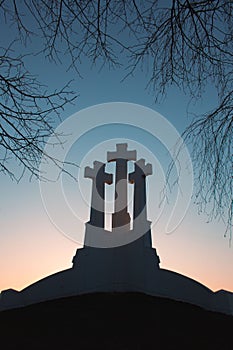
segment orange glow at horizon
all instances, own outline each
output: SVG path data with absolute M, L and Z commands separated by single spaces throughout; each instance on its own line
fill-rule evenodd
M 72 267 L 72 259 L 76 251 L 80 246 L 60 234 L 55 229 L 47 235 L 43 235 L 43 239 L 39 239 L 40 236 L 35 234 L 28 240 L 27 245 L 25 239 L 21 247 L 12 245 L 8 252 L 5 250 L 6 256 L 4 263 L 0 265 L 0 273 L 1 277 L 0 284 L 0 291 L 10 288 L 21 290 L 31 284 L 47 276 L 62 270 L 68 269 Z M 193 242 L 193 249 L 188 251 L 189 241 L 185 241 L 183 237 L 161 237 L 161 234 L 156 240 L 156 248 L 161 260 L 160 267 L 180 273 L 189 277 L 203 284 L 214 291 L 224 289 L 233 292 L 233 278 L 229 278 L 231 275 L 231 264 L 227 270 L 224 265 L 221 266 L 215 258 L 215 249 L 213 252 L 213 256 L 209 255 L 209 257 L 205 259 L 206 250 L 201 251 Z M 228 253 L 230 258 L 232 252 L 229 247 Z M 34 248 L 26 249 L 33 246 Z M 176 245 L 173 241 L 177 241 Z

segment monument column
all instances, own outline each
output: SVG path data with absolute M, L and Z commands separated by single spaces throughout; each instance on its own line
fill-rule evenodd
M 145 247 L 152 248 L 151 231 L 150 226 L 151 222 L 147 220 L 146 189 L 146 176 L 151 175 L 152 173 L 152 164 L 145 164 L 145 159 L 141 159 L 135 162 L 135 171 L 129 174 L 129 182 L 134 184 L 134 216 L 133 214 L 134 220 L 133 225 L 136 225 L 136 229 L 140 231 L 141 229 L 144 234 L 143 238 Z M 153 248 L 154 254 L 154 261 L 156 267 L 159 268 L 160 260 L 155 248 Z M 146 229 L 144 232 L 144 227 Z
M 127 151 L 127 143 L 124 143 L 116 145 L 117 150 L 113 152 L 107 152 L 107 161 L 110 162 L 116 161 L 116 167 L 115 190 L 115 211 L 112 217 L 112 229 L 123 226 L 128 225 L 128 230 L 130 226 L 130 216 L 127 210 L 128 202 L 127 196 L 128 188 L 128 179 L 127 162 L 130 160 L 136 160 L 136 151 Z
M 152 165 L 150 164 L 145 165 L 145 159 L 141 159 L 136 162 L 135 163 L 135 170 L 134 172 L 129 174 L 129 182 L 134 184 L 134 222 L 140 215 L 140 222 L 138 222 L 143 224 L 143 223 L 147 221 L 147 217 L 146 196 L 146 176 L 151 175 L 152 173 Z
M 87 167 L 85 168 L 84 177 L 93 179 L 92 191 L 91 210 L 89 223 L 93 226 L 104 228 L 104 216 L 105 210 L 104 206 L 105 194 L 105 183 L 112 184 L 112 174 L 105 173 L 105 164 L 101 162 L 94 161 L 94 168 Z

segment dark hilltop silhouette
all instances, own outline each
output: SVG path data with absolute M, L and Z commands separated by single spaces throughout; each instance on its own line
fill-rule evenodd
M 186 349 L 195 349 L 228 350 L 232 349 L 232 339 L 233 317 L 215 312 L 207 311 L 193 305 L 164 298 L 154 297 L 138 293 L 95 293 L 79 296 L 64 298 L 32 305 L 22 308 L 0 312 L 1 349 L 14 349 L 34 350 L 41 349 L 112 349 L 120 350 L 125 349 Z

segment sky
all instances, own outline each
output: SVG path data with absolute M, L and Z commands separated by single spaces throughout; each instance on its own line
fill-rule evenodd
M 78 183 L 66 176 L 62 177 L 64 194 L 70 207 L 82 220 L 77 227 L 80 237 L 84 234 L 85 224 L 89 217 L 91 181 L 83 178 L 83 169 L 87 166 L 91 166 L 94 160 L 106 161 L 106 152 L 114 149 L 115 143 L 128 142 L 130 149 L 136 149 L 139 156 L 144 158 L 153 165 L 153 175 L 147 180 L 148 202 L 148 217 L 152 222 L 152 232 L 153 242 L 161 261 L 160 267 L 178 272 L 199 281 L 214 291 L 221 289 L 233 291 L 233 247 L 229 247 L 229 238 L 224 238 L 225 226 L 220 222 L 209 222 L 206 214 L 198 214 L 197 208 L 191 199 L 187 212 L 182 221 L 172 233 L 166 233 L 166 225 L 175 203 L 175 194 L 171 195 L 170 202 L 161 209 L 159 198 L 163 180 L 170 157 L 165 147 L 149 133 L 132 124 L 128 126 L 122 123 L 118 125 L 105 125 L 88 131 L 77 140 L 69 151 L 69 158 L 82 166 L 75 174 L 78 179 Z M 18 183 L 1 174 L 0 218 L 1 222 L 0 239 L 0 291 L 10 288 L 19 290 L 44 277 L 72 266 L 72 258 L 82 242 L 74 240 L 67 228 L 69 224 L 69 216 L 60 211 L 58 203 L 51 197 L 47 199 L 53 207 L 53 214 L 47 213 L 43 200 L 39 181 L 35 179 L 30 180 L 28 174 Z M 190 121 L 187 111 L 187 107 L 195 113 L 201 113 L 211 109 L 216 100 L 216 92 L 212 86 L 207 86 L 205 94 L 194 104 L 189 104 L 189 97 L 174 87 L 170 88 L 165 99 L 159 102 L 154 102 L 153 92 L 146 89 L 147 77 L 140 71 L 122 82 L 125 73 L 124 69 L 109 70 L 107 66 L 101 70 L 85 61 L 80 66 L 82 78 L 65 69 L 65 61 L 56 65 L 45 60 L 41 55 L 28 59 L 28 65 L 32 72 L 37 75 L 41 81 L 46 83 L 51 90 L 59 87 L 65 82 L 73 79 L 72 87 L 78 95 L 77 100 L 65 109 L 61 116 L 64 122 L 77 112 L 77 124 L 80 117 L 80 128 L 91 124 L 91 114 L 87 108 L 112 102 L 121 102 L 139 105 L 159 113 L 181 134 Z M 65 227 L 62 233 L 57 223 L 61 217 Z M 5 35 L 3 41 L 10 35 L 14 36 L 12 29 L 8 34 L 4 26 Z M 79 112 L 85 110 L 85 119 Z M 111 197 L 111 188 L 106 196 Z M 110 166 L 108 172 L 115 171 Z

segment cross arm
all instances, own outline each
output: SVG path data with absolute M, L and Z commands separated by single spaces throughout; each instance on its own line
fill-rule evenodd
M 84 173 L 84 177 L 87 178 L 95 179 L 102 166 L 104 166 L 104 163 L 96 161 L 94 161 L 94 163 L 92 164 L 94 164 L 93 168 L 89 167 L 90 166 L 85 167 Z
M 107 161 L 110 162 L 115 161 L 118 159 L 132 160 L 136 160 L 136 151 L 131 151 L 127 150 L 128 145 L 126 144 L 128 143 L 124 143 L 120 144 L 117 144 L 116 146 L 117 150 L 112 152 L 107 152 Z
M 135 171 L 129 174 L 129 182 L 132 184 L 136 182 L 140 177 L 145 177 L 152 174 L 152 166 L 150 163 L 146 164 L 145 163 L 145 159 L 141 159 L 136 162 L 135 163 Z

